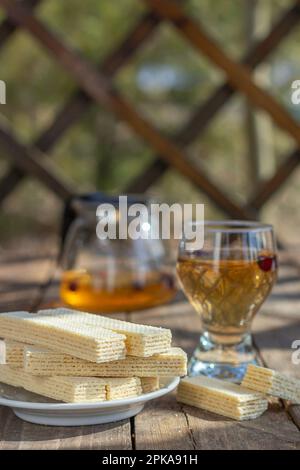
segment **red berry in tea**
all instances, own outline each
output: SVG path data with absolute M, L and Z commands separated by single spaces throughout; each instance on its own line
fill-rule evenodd
M 275 268 L 276 266 L 276 261 L 275 257 L 265 256 L 260 256 L 258 259 L 258 264 L 261 270 L 265 272 L 267 272 Z

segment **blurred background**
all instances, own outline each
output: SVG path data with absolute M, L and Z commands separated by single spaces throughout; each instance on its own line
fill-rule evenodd
M 164 135 L 172 137 L 187 123 L 191 114 L 225 79 L 224 74 L 191 46 L 169 22 L 162 21 L 151 35 L 111 79 L 118 91 L 154 126 Z M 262 182 L 272 177 L 284 159 L 296 147 L 293 139 L 275 125 L 267 114 L 253 109 L 241 94 L 236 93 L 186 149 L 187 157 L 238 205 L 243 206 Z M 152 162 L 155 152 L 126 125 L 105 108 L 92 104 L 57 141 L 48 153 L 57 170 L 79 193 L 98 190 L 113 194 L 124 193 Z M 0 105 L 1 123 L 10 129 L 22 144 L 30 146 L 51 123 L 59 110 L 77 88 L 76 82 L 27 31 L 17 30 L 0 49 L 0 79 L 5 81 L 7 86 L 7 105 Z M 97 0 L 44 0 L 37 6 L 36 15 L 63 40 L 95 64 L 99 63 L 120 46 L 124 38 L 149 8 L 140 0 L 101 1 Z M 215 39 L 232 59 L 239 61 L 250 47 L 265 36 L 281 15 L 296 2 L 288 0 L 221 0 L 213 3 L 209 0 L 187 0 L 183 2 L 185 11 Z M 0 224 L 2 246 L 38 237 L 50 237 L 57 234 L 63 202 L 36 179 L 27 176 L 1 201 Z M 300 107 L 291 103 L 291 83 L 300 78 L 300 27 L 295 27 L 255 71 L 254 76 L 257 83 L 279 101 L 295 120 L 300 120 Z M 257 217 L 274 224 L 281 240 L 287 244 L 297 244 L 300 220 L 299 202 L 300 186 L 300 168 L 296 168 L 281 188 L 268 200 Z M 229 217 L 191 182 L 174 169 L 165 170 L 147 190 L 149 194 L 167 202 L 205 202 L 207 218 L 224 218 Z M 0 145 L 0 179 L 6 175 L 13 162 L 6 148 Z M 5 12 L 1 10 L 1 21 L 5 21 Z

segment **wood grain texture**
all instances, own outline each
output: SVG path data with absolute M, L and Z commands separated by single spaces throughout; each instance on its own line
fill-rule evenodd
M 46 282 L 55 264 L 56 259 L 54 250 L 45 243 L 33 243 L 29 241 L 24 247 L 14 247 L 9 251 L 5 250 L 1 253 L 0 260 L 1 265 L 0 274 L 0 312 L 15 310 L 31 310 L 39 297 L 41 285 Z M 30 254 L 35 251 L 35 255 Z
M 193 450 L 195 447 L 186 415 L 181 406 L 176 401 L 174 392 L 172 394 L 155 401 L 148 403 L 143 411 L 135 417 L 135 436 L 134 440 L 136 449 L 144 449 L 153 450 L 162 449 Z
M 35 449 L 38 450 L 86 449 L 84 450 L 95 449 L 102 450 L 117 449 L 128 450 L 132 448 L 131 444 L 130 425 L 129 420 L 111 424 L 75 427 L 60 427 L 42 426 L 24 422 L 15 416 L 12 411 L 4 407 L 0 407 L 0 449 L 21 450 Z
M 35 425 L 21 421 L 8 409 L 0 406 L 0 449 L 175 449 L 284 449 L 291 450 L 300 448 L 300 412 L 298 406 L 290 406 L 277 400 L 272 401 L 269 410 L 256 420 L 242 422 L 238 422 L 192 407 L 177 403 L 174 393 L 161 399 L 150 402 L 136 418 L 109 425 L 62 428 Z M 255 342 L 265 364 L 278 370 L 289 373 L 300 378 L 300 367 L 291 363 L 291 341 L 300 337 L 300 323 L 296 314 L 290 315 L 292 309 L 288 307 L 281 312 L 276 310 L 272 313 L 272 307 L 277 300 L 276 294 L 286 299 L 287 305 L 291 303 L 288 293 L 293 288 L 293 281 L 297 285 L 299 273 L 297 263 L 290 263 L 286 257 L 282 257 L 282 267 L 280 271 L 280 280 L 272 296 L 254 322 Z M 200 330 L 200 322 L 190 305 L 184 300 L 176 303 L 126 315 L 121 313 L 115 316 L 137 322 L 172 328 L 174 345 L 183 347 L 190 355 L 197 342 Z M 40 276 L 35 288 L 35 295 L 42 277 L 45 281 L 46 274 L 45 253 L 45 248 L 41 248 L 35 259 L 30 260 L 28 247 L 23 255 L 15 250 L 6 254 L 0 268 L 0 277 L 6 285 L 12 283 L 11 293 L 23 282 L 34 282 L 37 272 Z M 24 302 L 22 309 L 26 307 L 26 291 L 21 289 L 17 304 Z
M 298 319 L 283 317 L 272 317 L 269 315 L 258 315 L 255 321 L 255 330 L 254 339 L 264 363 L 269 367 L 286 374 L 300 379 L 300 366 L 292 363 L 292 356 L 293 350 L 291 346 L 294 340 L 300 340 L 300 324 Z
M 293 407 L 293 416 L 285 410 L 284 406 L 276 400 L 270 405 L 269 410 L 256 420 L 241 422 L 233 421 L 193 407 L 177 404 L 174 395 L 168 395 L 163 401 L 157 400 L 146 406 L 143 412 L 135 418 L 135 441 L 137 449 L 177 448 L 179 440 L 179 448 L 214 449 L 300 449 L 300 436 L 297 424 L 297 407 Z M 190 306 L 186 301 L 171 306 L 167 306 L 129 315 L 132 321 L 168 327 L 172 329 L 175 346 L 183 347 L 190 355 L 196 345 L 200 330 L 200 321 Z M 267 315 L 259 314 L 254 325 L 257 343 L 269 344 L 271 357 L 276 352 L 275 361 L 280 362 L 282 368 L 285 368 L 284 363 L 290 361 L 290 352 L 289 348 L 292 332 L 295 332 L 294 326 L 295 320 L 291 320 L 293 325 L 290 330 L 289 326 L 290 320 L 286 318 L 276 318 L 278 325 Z M 167 425 L 174 429 L 173 433 L 167 429 Z M 276 344 L 281 344 L 285 349 L 278 348 Z M 295 369 L 292 373 L 297 376 Z M 268 309 L 268 302 L 264 308 Z M 266 317 L 269 325 L 266 325 Z M 298 374 L 300 370 L 298 365 Z
M 111 424 L 79 427 L 61 427 L 41 426 L 27 423 L 16 417 L 10 409 L 0 406 L 0 449 L 17 450 L 38 449 L 42 450 L 47 449 L 53 450 L 72 449 L 86 449 L 103 450 L 116 449 L 127 450 L 132 448 L 131 425 L 129 420 Z M 35 245 L 37 255 L 34 257 L 28 254 L 33 243 L 28 243 L 24 252 L 13 250 L 3 255 L 0 271 L 1 290 L 10 289 L 5 293 L 1 292 L 0 303 L 0 311 L 16 310 L 21 309 L 30 310 L 34 304 L 38 308 L 37 300 L 39 299 L 40 287 L 46 280 L 55 265 L 55 249 L 46 249 L 47 243 L 43 243 L 39 246 Z M 3 348 L 0 342 L 0 363 L 3 356 Z M 118 317 L 124 320 L 124 314 Z
M 296 449 L 300 448 L 300 435 L 298 429 L 288 417 L 280 404 L 275 403 L 270 406 L 268 411 L 258 418 L 250 421 L 238 422 L 215 415 L 211 413 L 188 406 L 184 406 L 188 419 L 189 426 L 197 449 L 215 449 L 240 450 L 247 449 L 251 450 L 284 449 Z
M 288 409 L 289 414 L 297 427 L 299 427 L 298 428 L 300 432 L 300 406 L 298 405 L 290 405 Z
M 175 392 L 160 400 L 156 400 L 146 405 L 144 409 L 135 419 L 135 445 L 136 449 L 182 449 L 186 450 L 195 448 L 193 438 L 188 423 L 186 414 L 181 405 L 176 402 Z M 160 307 L 128 315 L 128 319 L 137 323 L 142 323 L 172 328 L 173 340 L 173 345 L 183 347 L 184 340 L 181 334 L 182 311 L 185 311 L 188 316 L 196 316 L 191 312 L 191 308 L 185 301 L 177 305 Z M 173 315 L 173 308 L 175 312 Z
M 262 315 L 257 317 L 255 324 L 256 326 L 254 339 L 265 365 L 270 368 L 277 370 L 289 376 L 298 378 L 300 381 L 300 365 L 292 362 L 292 355 L 295 350 L 291 347 L 294 340 L 300 340 L 300 325 L 299 318 L 294 317 L 290 318 L 286 316 L 280 317 L 266 315 Z M 296 426 L 300 429 L 300 405 L 294 405 L 284 402 L 287 411 Z

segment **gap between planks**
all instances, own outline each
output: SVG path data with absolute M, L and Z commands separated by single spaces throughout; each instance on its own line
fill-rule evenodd
M 256 420 L 238 422 L 228 419 L 188 406 L 176 404 L 174 393 L 162 399 L 148 404 L 143 411 L 135 418 L 136 444 L 136 449 L 246 449 L 293 449 L 300 448 L 300 434 L 296 426 L 285 411 L 282 405 L 276 401 L 270 405 L 269 410 Z M 196 345 L 200 331 L 200 321 L 187 302 L 175 304 L 129 315 L 131 320 L 140 323 L 169 327 L 173 330 L 174 344 L 181 347 L 191 354 Z M 264 340 L 265 334 L 268 339 L 268 330 L 264 331 L 261 324 L 264 319 L 264 315 L 258 315 L 255 329 L 260 340 Z M 261 316 L 263 320 L 259 320 Z
M 256 326 L 255 343 L 259 350 L 260 356 L 266 366 L 293 377 L 300 379 L 300 366 L 292 363 L 292 354 L 295 350 L 291 348 L 293 340 L 300 340 L 300 323 L 298 319 L 294 317 L 281 317 L 273 316 L 268 315 L 259 315 L 255 320 Z M 294 423 L 296 427 L 300 430 L 300 405 L 291 405 L 287 402 L 283 401 L 286 410 L 290 418 Z

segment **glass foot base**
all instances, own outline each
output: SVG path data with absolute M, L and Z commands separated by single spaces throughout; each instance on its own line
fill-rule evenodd
M 191 376 L 204 375 L 210 377 L 217 378 L 239 383 L 242 381 L 248 365 L 251 364 L 257 364 L 255 352 L 252 346 L 251 336 L 247 335 L 239 344 L 228 346 L 217 344 L 212 341 L 208 333 L 204 333 L 200 338 L 199 344 L 189 362 L 188 367 L 188 375 Z

